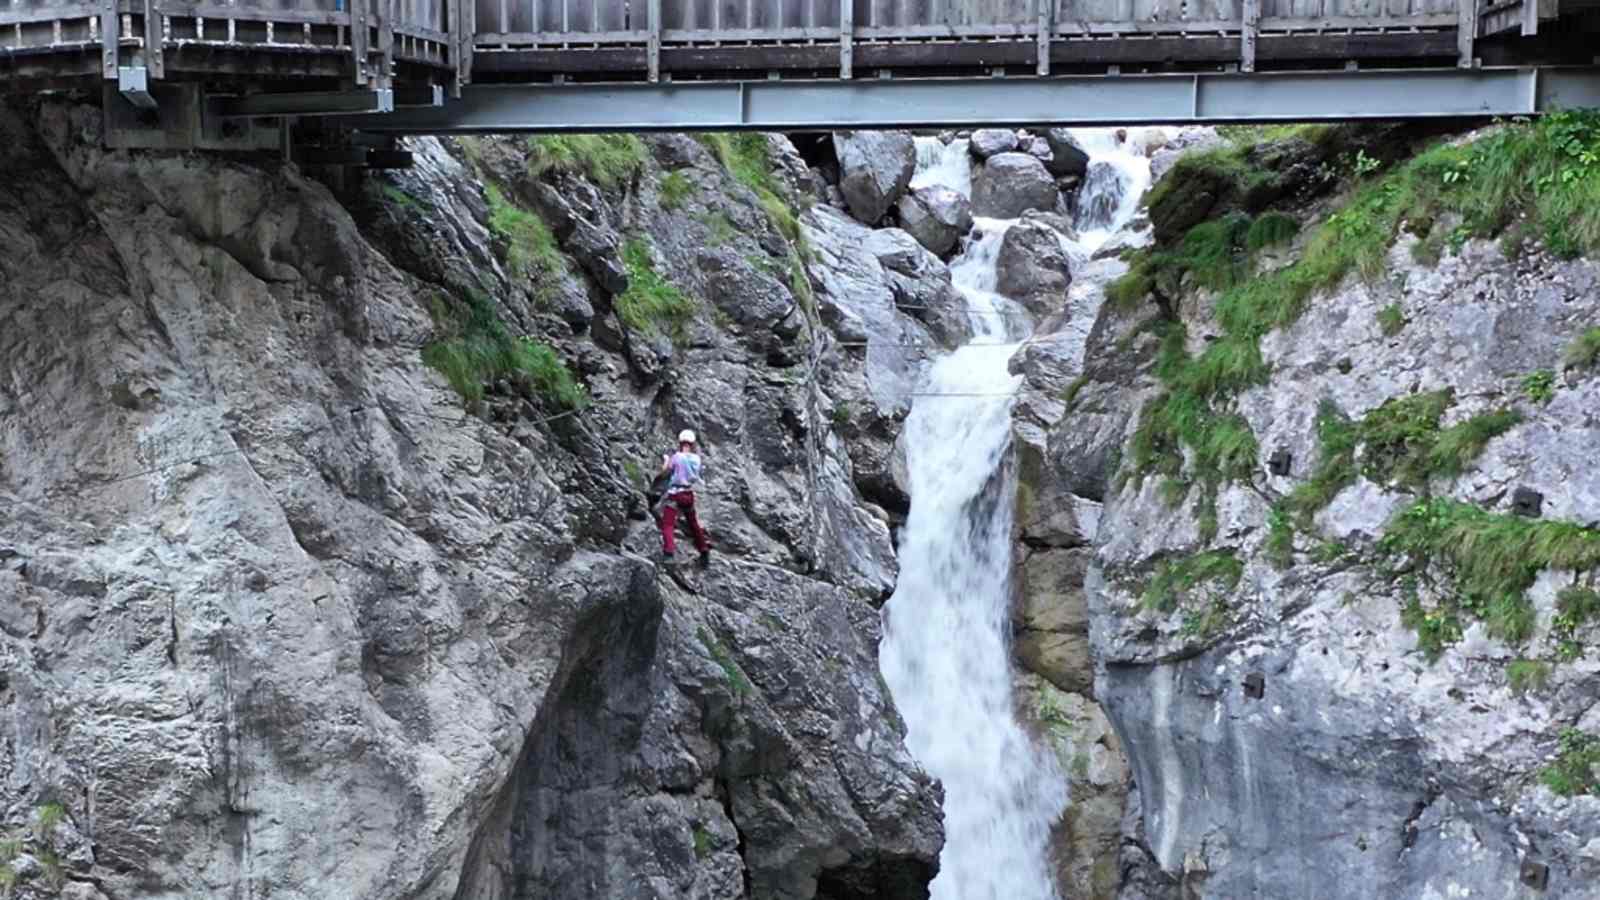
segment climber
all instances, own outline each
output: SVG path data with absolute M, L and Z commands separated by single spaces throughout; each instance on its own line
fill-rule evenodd
M 670 480 L 663 501 L 663 508 L 660 520 L 663 546 L 663 557 L 670 560 L 675 556 L 675 527 L 680 511 L 685 516 L 699 553 L 699 565 L 703 568 L 709 566 L 711 546 L 708 537 L 697 516 L 693 487 L 701 478 L 702 463 L 696 449 L 696 436 L 693 430 L 686 429 L 679 433 L 678 451 L 663 456 L 660 474 L 670 474 Z

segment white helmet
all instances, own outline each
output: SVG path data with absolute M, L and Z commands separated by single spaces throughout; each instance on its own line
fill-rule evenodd
M 696 434 L 692 429 L 683 429 L 678 436 L 679 443 L 688 443 L 692 444 L 697 443 Z

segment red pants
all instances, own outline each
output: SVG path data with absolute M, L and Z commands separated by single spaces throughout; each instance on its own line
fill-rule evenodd
M 696 512 L 694 495 L 690 490 L 667 496 L 660 520 L 664 553 L 672 555 L 675 551 L 675 528 L 680 511 L 684 514 L 698 550 L 702 553 L 709 551 L 710 543 L 707 534 L 699 522 Z

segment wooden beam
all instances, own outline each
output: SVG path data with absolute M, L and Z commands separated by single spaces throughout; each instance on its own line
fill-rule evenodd
M 841 4 L 840 19 L 839 78 L 846 80 L 852 79 L 853 73 L 854 55 L 853 51 L 854 23 L 854 0 L 838 0 Z
M 1458 66 L 1464 68 L 1470 68 L 1475 64 L 1474 44 L 1479 25 L 1478 0 L 1457 0 L 1459 16 L 1457 30 Z
M 159 79 L 164 77 L 163 55 L 164 45 L 164 16 L 158 6 L 157 0 L 142 0 L 144 24 L 144 50 L 145 64 L 150 78 Z
M 648 20 L 647 25 L 649 33 L 647 48 L 647 77 L 650 82 L 657 82 L 660 78 L 660 68 L 662 17 L 661 0 L 648 0 Z
M 101 7 L 100 19 L 102 50 L 101 56 L 102 64 L 102 76 L 107 79 L 117 79 L 119 63 L 119 0 L 105 0 Z
M 1034 0 L 1037 8 L 1037 55 L 1036 74 L 1042 77 L 1050 75 L 1050 54 L 1051 32 L 1054 15 L 1054 0 Z

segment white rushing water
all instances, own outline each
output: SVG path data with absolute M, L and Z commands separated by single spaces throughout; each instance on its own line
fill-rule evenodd
M 1068 803 L 1067 784 L 1050 754 L 1034 744 L 1015 717 L 1009 642 L 1009 610 L 1014 482 L 1009 465 L 1011 396 L 1022 382 L 1006 370 L 1026 321 L 995 293 L 997 254 L 1009 221 L 979 220 L 951 269 L 953 281 L 968 302 L 974 340 L 935 363 L 905 425 L 912 505 L 899 542 L 900 579 L 886 609 L 880 668 L 907 725 L 907 746 L 928 772 L 943 782 L 946 842 L 932 892 L 934 900 L 1058 900 L 1047 850 L 1050 829 Z M 1123 149 L 1109 130 L 1074 132 L 1092 157 L 1085 196 L 1096 205 L 1081 216 L 1075 257 L 1084 258 L 1132 217 L 1140 192 L 1149 181 L 1148 161 Z M 965 140 L 957 148 L 919 137 L 915 185 L 942 184 L 970 194 L 970 167 Z

